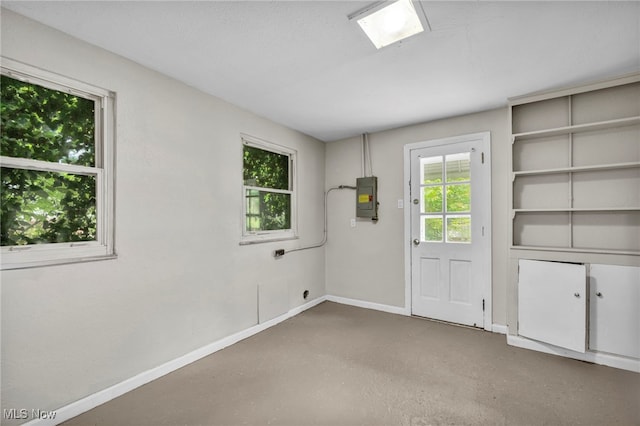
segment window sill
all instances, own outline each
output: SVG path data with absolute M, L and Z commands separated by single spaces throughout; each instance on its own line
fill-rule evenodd
M 117 259 L 117 254 L 111 254 L 109 255 L 105 255 L 76 258 L 56 259 L 42 260 L 36 260 L 28 262 L 12 263 L 3 263 L 0 270 L 12 270 L 27 269 L 43 267 L 64 265 L 71 264 Z
M 274 236 L 258 237 L 253 238 L 251 237 L 247 237 L 238 243 L 240 246 L 257 244 L 275 242 L 287 241 L 292 240 L 296 240 L 300 238 L 297 236 L 284 236 L 278 237 Z

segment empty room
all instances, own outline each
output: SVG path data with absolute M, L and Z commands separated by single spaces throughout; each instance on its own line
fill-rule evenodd
M 229 1 L 2 1 L 0 12 L 1 263 L 0 267 L 1 425 L 544 425 L 640 425 L 640 2 L 628 1 Z

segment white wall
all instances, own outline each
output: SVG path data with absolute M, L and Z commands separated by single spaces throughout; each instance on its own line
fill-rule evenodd
M 302 292 L 308 288 L 311 299 L 325 295 L 324 250 L 310 250 L 294 253 L 276 261 L 271 254 L 275 248 L 290 248 L 322 239 L 322 213 L 325 165 L 325 145 L 317 140 L 268 121 L 141 66 L 2 9 L 2 55 L 117 92 L 116 260 L 2 272 L 2 408 L 53 410 L 257 323 L 257 284 L 275 281 L 287 283 L 291 308 L 303 304 Z M 300 241 L 240 246 L 241 218 L 241 154 L 240 131 L 298 150 Z
M 490 130 L 492 150 L 492 252 L 493 324 L 506 325 L 506 295 L 508 268 L 508 192 L 510 180 L 509 163 L 510 147 L 507 135 L 507 109 L 505 108 L 370 134 L 370 141 L 374 176 L 378 176 L 380 209 L 378 223 L 374 224 L 367 220 L 358 220 L 356 228 L 350 227 L 350 219 L 355 217 L 355 197 L 352 191 L 332 193 L 329 208 L 329 239 L 326 251 L 327 294 L 400 307 L 405 307 L 404 252 L 404 227 L 403 210 L 397 208 L 397 201 L 404 197 L 403 166 L 403 148 L 405 144 Z M 328 144 L 326 151 L 326 173 L 327 187 L 343 184 L 354 185 L 357 177 L 361 176 L 361 137 L 356 137 Z

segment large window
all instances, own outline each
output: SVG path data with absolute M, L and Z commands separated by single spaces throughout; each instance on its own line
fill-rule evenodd
M 294 185 L 295 151 L 259 140 L 248 136 L 243 136 L 243 217 L 244 221 L 243 242 L 254 242 L 275 239 L 295 237 L 295 198 Z
M 113 255 L 112 170 L 113 96 L 110 92 L 2 58 L 0 91 L 1 125 L 0 129 L 1 225 L 2 269 L 9 269 L 100 258 Z

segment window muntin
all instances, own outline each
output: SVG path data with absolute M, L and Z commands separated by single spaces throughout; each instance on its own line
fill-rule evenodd
M 248 242 L 295 237 L 295 200 L 294 185 L 295 151 L 247 136 L 243 136 L 243 196 L 245 200 L 243 204 L 243 241 Z
M 95 259 L 113 256 L 113 184 L 112 133 L 114 96 L 111 92 L 3 58 L 2 68 L 0 150 L 1 229 L 2 269 L 9 269 Z

